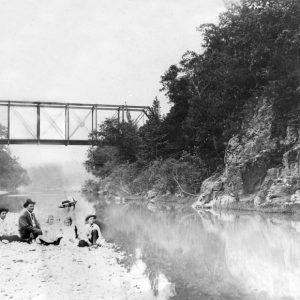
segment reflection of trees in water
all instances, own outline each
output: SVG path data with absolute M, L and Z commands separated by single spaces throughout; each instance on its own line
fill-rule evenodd
M 215 233 L 204 231 L 202 219 L 198 215 L 191 213 L 182 215 L 178 214 L 175 216 L 159 212 L 153 213 L 149 211 L 140 205 L 128 205 L 125 207 L 109 207 L 106 212 L 107 226 L 107 231 L 105 234 L 107 238 L 114 241 L 129 253 L 134 254 L 136 248 L 142 249 L 142 258 L 148 266 L 146 272 L 150 279 L 154 293 L 157 293 L 158 275 L 161 273 L 165 274 L 171 282 L 175 282 L 177 295 L 172 299 L 216 299 L 216 295 L 229 295 L 235 299 L 241 299 L 241 292 L 233 279 L 230 275 L 226 267 L 224 252 L 224 243 Z M 134 262 L 133 255 L 124 263 L 129 265 Z
M 300 297 L 300 289 L 298 283 L 300 279 L 299 269 L 300 265 L 300 246 L 299 221 L 295 221 L 294 217 L 289 215 L 281 215 L 271 214 L 269 215 L 241 212 L 235 214 L 227 212 L 212 212 L 213 217 L 204 219 L 210 225 L 206 228 L 214 228 L 224 243 L 226 264 L 231 274 L 240 280 L 247 290 L 255 290 L 267 294 L 261 299 L 281 299 L 284 297 L 291 297 L 297 299 Z
M 234 213 L 223 211 L 202 211 L 198 214 L 191 211 L 180 213 L 151 212 L 141 205 L 131 203 L 124 206 L 108 206 L 103 210 L 107 226 L 105 234 L 107 239 L 116 243 L 131 256 L 126 256 L 123 263 L 129 267 L 135 262 L 135 250 L 140 247 L 142 254 L 142 258 L 147 266 L 146 272 L 151 282 L 154 293 L 158 293 L 158 275 L 163 272 L 170 281 L 176 283 L 176 295 L 173 299 L 254 299 L 274 299 L 274 291 L 281 296 L 291 296 L 300 294 L 299 287 L 292 282 L 299 282 L 300 252 L 300 223 L 293 216 L 267 215 L 240 212 Z

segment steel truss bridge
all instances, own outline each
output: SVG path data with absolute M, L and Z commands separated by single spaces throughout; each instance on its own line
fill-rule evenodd
M 0 125 L 5 133 L 0 135 L 0 144 L 33 144 L 56 145 L 93 145 L 97 144 L 97 139 L 96 135 L 92 134 L 97 128 L 106 118 L 111 117 L 116 118 L 119 123 L 131 120 L 138 126 L 144 123 L 150 111 L 150 107 L 146 106 L 117 105 L 105 104 L 97 104 L 75 103 L 52 102 L 18 101 L 0 100 Z

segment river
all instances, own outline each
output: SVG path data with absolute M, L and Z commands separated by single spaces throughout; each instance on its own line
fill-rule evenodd
M 104 197 L 94 198 L 72 193 L 78 201 L 79 222 L 83 222 L 84 216 L 94 211 L 95 202 L 98 215 L 105 225 L 102 229 L 106 240 L 116 244 L 116 251 L 123 251 L 127 254 L 119 263 L 124 265 L 130 270 L 137 266 L 137 262 L 142 263 L 145 273 L 148 277 L 154 294 L 158 296 L 164 291 L 162 287 L 168 284 L 169 288 L 165 299 L 183 300 L 238 299 L 279 299 L 283 300 L 294 299 L 300 299 L 300 223 L 296 217 L 281 215 L 267 215 L 252 213 L 237 213 L 205 211 L 198 213 L 188 208 L 178 212 L 154 212 L 147 210 L 144 206 L 134 203 L 122 205 L 108 204 Z M 7 204 L 12 211 L 19 211 L 25 198 L 29 196 L 37 202 L 36 213 L 44 220 L 48 214 L 59 214 L 58 204 L 67 197 L 65 193 L 45 194 L 33 193 L 27 195 L 2 198 L 2 204 Z

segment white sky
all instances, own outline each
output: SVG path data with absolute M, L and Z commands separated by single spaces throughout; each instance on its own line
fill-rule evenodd
M 224 10 L 223 0 L 50 0 L 0 0 L 0 99 L 64 101 L 118 104 L 123 104 L 125 100 L 130 105 L 150 105 L 155 96 L 160 97 L 163 113 L 168 111 L 167 101 L 160 92 L 160 78 L 170 65 L 178 62 L 186 50 L 200 51 L 201 35 L 195 28 L 203 23 L 216 21 L 219 13 Z M 24 166 L 54 161 L 61 162 L 68 160 L 83 160 L 87 148 L 76 146 L 10 146 L 13 153 L 18 156 Z

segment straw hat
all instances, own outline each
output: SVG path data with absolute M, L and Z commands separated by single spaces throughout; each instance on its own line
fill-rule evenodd
M 89 218 L 93 217 L 95 219 L 98 217 L 95 215 L 88 215 L 85 219 L 86 223 L 87 222 Z
M 61 208 L 69 207 L 74 206 L 74 208 L 77 202 L 75 199 L 71 198 L 72 200 L 73 201 L 69 200 L 69 198 L 68 196 L 68 200 L 66 200 L 62 201 L 61 205 L 58 207 Z

